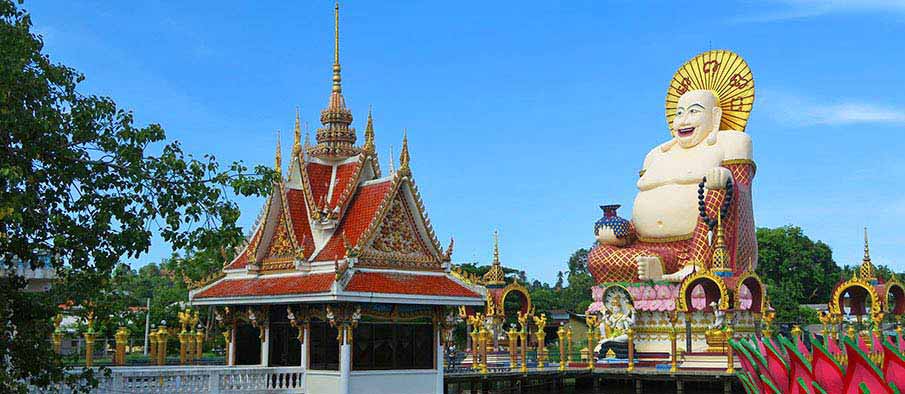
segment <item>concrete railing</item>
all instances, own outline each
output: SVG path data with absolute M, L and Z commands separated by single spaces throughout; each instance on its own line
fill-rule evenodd
M 252 393 L 283 394 L 304 394 L 305 370 L 300 367 L 270 367 L 248 366 L 236 367 L 214 366 L 168 366 L 166 367 L 120 367 L 110 368 L 111 372 L 110 377 L 100 377 L 99 387 L 93 393 L 107 394 L 120 393 L 204 393 L 227 394 Z M 32 390 L 32 393 L 69 393 L 65 390 L 55 387 L 47 390 Z

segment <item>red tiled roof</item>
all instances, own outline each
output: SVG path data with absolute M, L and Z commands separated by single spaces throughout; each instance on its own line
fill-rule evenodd
M 378 207 L 392 187 L 392 181 L 388 179 L 382 182 L 360 187 L 353 197 L 348 208 L 333 235 L 326 245 L 317 256 L 314 261 L 327 261 L 344 257 L 345 253 L 343 239 L 343 233 L 351 246 L 357 243 L 361 235 L 368 227 L 373 219 Z
M 261 237 L 262 230 L 259 228 L 252 237 L 247 246 L 240 251 L 239 254 L 223 269 L 241 269 L 245 268 L 248 262 L 247 255 L 248 248 L 255 244 L 260 236 Z
M 355 174 L 361 166 L 361 161 L 356 161 L 356 162 L 344 164 L 337 166 L 335 183 L 331 197 L 330 204 L 331 207 L 336 206 L 343 192 L 347 189 L 353 187 L 352 180 Z
M 287 204 L 292 223 L 296 241 L 303 244 L 305 255 L 308 256 L 314 251 L 315 246 L 306 209 L 304 191 L 296 189 L 288 189 L 286 193 L 287 200 Z
M 325 292 L 329 291 L 335 276 L 332 272 L 323 274 L 317 274 L 279 277 L 265 277 L 241 279 L 221 280 L 209 288 L 197 294 L 193 298 L 211 298 L 257 296 L 270 296 L 315 293 Z
M 322 198 L 326 198 L 331 180 L 333 168 L 331 165 L 327 165 L 315 163 L 307 163 L 306 168 L 312 194 L 314 199 L 314 203 L 320 206 Z
M 361 272 L 356 272 L 346 287 L 344 291 L 420 295 L 466 297 L 481 297 L 480 295 L 468 289 L 446 276 L 426 275 L 415 275 L 395 273 Z

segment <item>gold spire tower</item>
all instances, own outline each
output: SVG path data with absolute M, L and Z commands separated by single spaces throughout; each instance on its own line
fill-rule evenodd
M 483 275 L 482 280 L 489 286 L 497 286 L 505 284 L 505 274 L 501 266 L 499 258 L 499 235 L 497 230 L 494 231 L 493 259 L 491 267 L 489 271 Z
M 339 35 L 339 3 L 336 1 L 334 9 L 335 23 L 334 40 L 334 57 L 332 83 L 332 90 L 327 107 L 321 111 L 320 119 L 323 127 L 319 128 L 316 135 L 317 143 L 308 153 L 314 156 L 327 159 L 343 159 L 359 153 L 360 149 L 354 146 L 356 139 L 355 129 L 350 126 L 353 119 L 351 112 L 346 106 L 342 93 L 341 78 L 341 67 L 339 59 L 340 46 Z
M 871 260 L 869 252 L 869 246 L 867 228 L 866 226 L 864 229 L 864 255 L 862 263 L 859 269 L 859 274 L 863 279 L 867 279 L 874 278 L 874 267 Z

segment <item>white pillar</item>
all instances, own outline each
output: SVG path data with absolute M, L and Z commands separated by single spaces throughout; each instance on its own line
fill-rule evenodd
M 301 360 L 300 364 L 303 368 L 307 369 L 308 365 L 308 353 L 309 331 L 309 325 L 305 323 L 303 330 L 303 343 L 301 343 L 300 358 Z
M 340 374 L 339 383 L 339 387 L 338 394 L 350 394 L 351 360 L 351 349 L 350 338 L 345 336 L 352 333 L 348 330 L 346 335 L 341 336 L 340 356 L 339 361 L 340 362 L 339 369 Z M 340 330 L 344 330 L 346 327 L 340 327 Z
M 231 339 L 229 345 L 229 359 L 227 365 L 230 366 L 236 366 L 236 354 L 237 345 L 236 347 L 237 332 L 237 328 L 235 323 L 230 330 L 231 334 L 230 333 Z
M 437 370 L 437 374 L 435 392 L 437 394 L 444 394 L 444 351 L 441 338 L 441 331 L 440 325 L 436 325 L 435 344 L 436 353 L 435 356 Z
M 261 342 L 261 364 L 264 368 L 269 366 L 269 322 L 267 322 L 264 331 L 264 338 Z

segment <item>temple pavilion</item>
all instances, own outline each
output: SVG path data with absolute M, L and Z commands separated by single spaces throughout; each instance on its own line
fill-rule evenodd
M 484 289 L 450 274 L 452 242 L 444 250 L 434 233 L 413 178 L 406 136 L 403 140 L 397 170 L 384 175 L 378 163 L 372 115 L 369 110 L 362 145 L 357 145 L 356 130 L 352 127 L 353 117 L 343 97 L 339 56 L 339 8 L 337 4 L 332 88 L 327 106 L 321 111 L 315 144 L 302 143 L 298 112 L 296 116 L 294 141 L 287 171 L 283 172 L 278 141 L 275 169 L 281 173 L 248 240 L 215 279 L 189 292 L 192 305 L 215 307 L 215 319 L 224 327 L 224 339 L 228 344 L 227 365 L 299 366 L 305 369 L 306 389 L 311 393 L 388 392 L 442 392 L 443 372 L 442 343 L 452 324 L 454 307 L 484 305 Z

